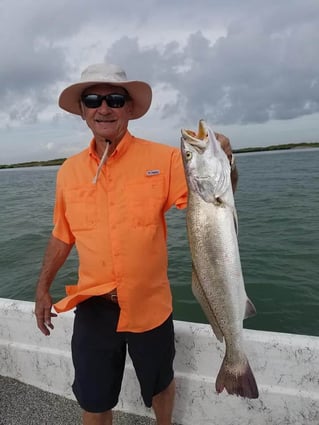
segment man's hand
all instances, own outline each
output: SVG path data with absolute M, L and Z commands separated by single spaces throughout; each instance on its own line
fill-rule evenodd
M 51 312 L 52 304 L 52 299 L 49 293 L 45 293 L 41 295 L 37 295 L 36 299 L 35 310 L 35 314 L 38 328 L 40 329 L 43 334 L 47 336 L 50 335 L 50 329 L 55 329 L 52 323 L 51 318 L 57 316 L 57 314 Z
M 58 239 L 51 235 L 45 254 L 42 267 L 36 288 L 36 293 L 35 300 L 36 298 L 35 313 L 38 327 L 44 335 L 50 335 L 50 329 L 55 329 L 50 319 L 57 316 L 57 314 L 51 312 L 52 306 L 52 299 L 49 291 L 55 275 L 64 263 L 72 248 L 73 244 L 68 244 Z
M 231 180 L 233 192 L 236 190 L 238 181 L 238 173 L 234 160 L 231 146 L 230 141 L 227 137 L 222 134 L 218 133 L 215 133 L 215 135 L 218 141 L 219 141 L 222 148 L 226 154 L 228 158 L 231 165 Z
M 230 162 L 231 162 L 232 158 L 232 150 L 229 138 L 228 138 L 222 134 L 218 133 L 215 132 L 215 135 L 218 141 L 219 141 L 222 148 L 226 154 Z

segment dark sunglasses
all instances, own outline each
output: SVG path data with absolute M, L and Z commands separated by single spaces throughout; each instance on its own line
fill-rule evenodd
M 97 108 L 101 106 L 103 101 L 104 100 L 105 100 L 108 107 L 113 108 L 122 108 L 125 104 L 125 102 L 131 98 L 128 95 L 124 94 L 119 94 L 115 93 L 102 96 L 104 95 L 92 94 L 83 95 L 81 98 L 82 101 L 87 108 Z

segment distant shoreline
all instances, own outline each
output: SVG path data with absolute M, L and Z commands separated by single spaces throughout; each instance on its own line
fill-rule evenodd
M 258 152 L 276 151 L 281 150 L 301 149 L 314 148 L 319 148 L 319 142 L 305 142 L 303 143 L 293 143 L 277 145 L 273 145 L 265 147 L 250 147 L 238 149 L 234 149 L 232 153 L 236 154 Z M 0 169 L 17 168 L 28 167 L 51 166 L 61 165 L 67 158 L 61 158 L 57 159 L 43 161 L 35 161 L 27 162 L 12 164 L 0 164 Z
M 243 148 L 236 150 L 235 148 L 233 151 L 234 154 L 242 153 L 259 152 L 275 151 L 282 150 L 300 149 L 313 148 L 319 148 L 319 142 L 301 142 L 299 143 L 292 143 L 276 145 L 273 145 L 265 147 L 251 147 Z

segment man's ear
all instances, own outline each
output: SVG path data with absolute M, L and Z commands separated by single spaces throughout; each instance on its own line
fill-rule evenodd
M 130 119 L 132 118 L 133 110 L 133 100 L 130 100 L 127 104 L 128 110 L 128 114 Z

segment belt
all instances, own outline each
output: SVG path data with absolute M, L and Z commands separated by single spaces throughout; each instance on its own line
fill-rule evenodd
M 115 292 L 112 292 L 101 295 L 101 297 L 112 302 L 116 304 L 118 304 L 118 298 L 116 290 Z

